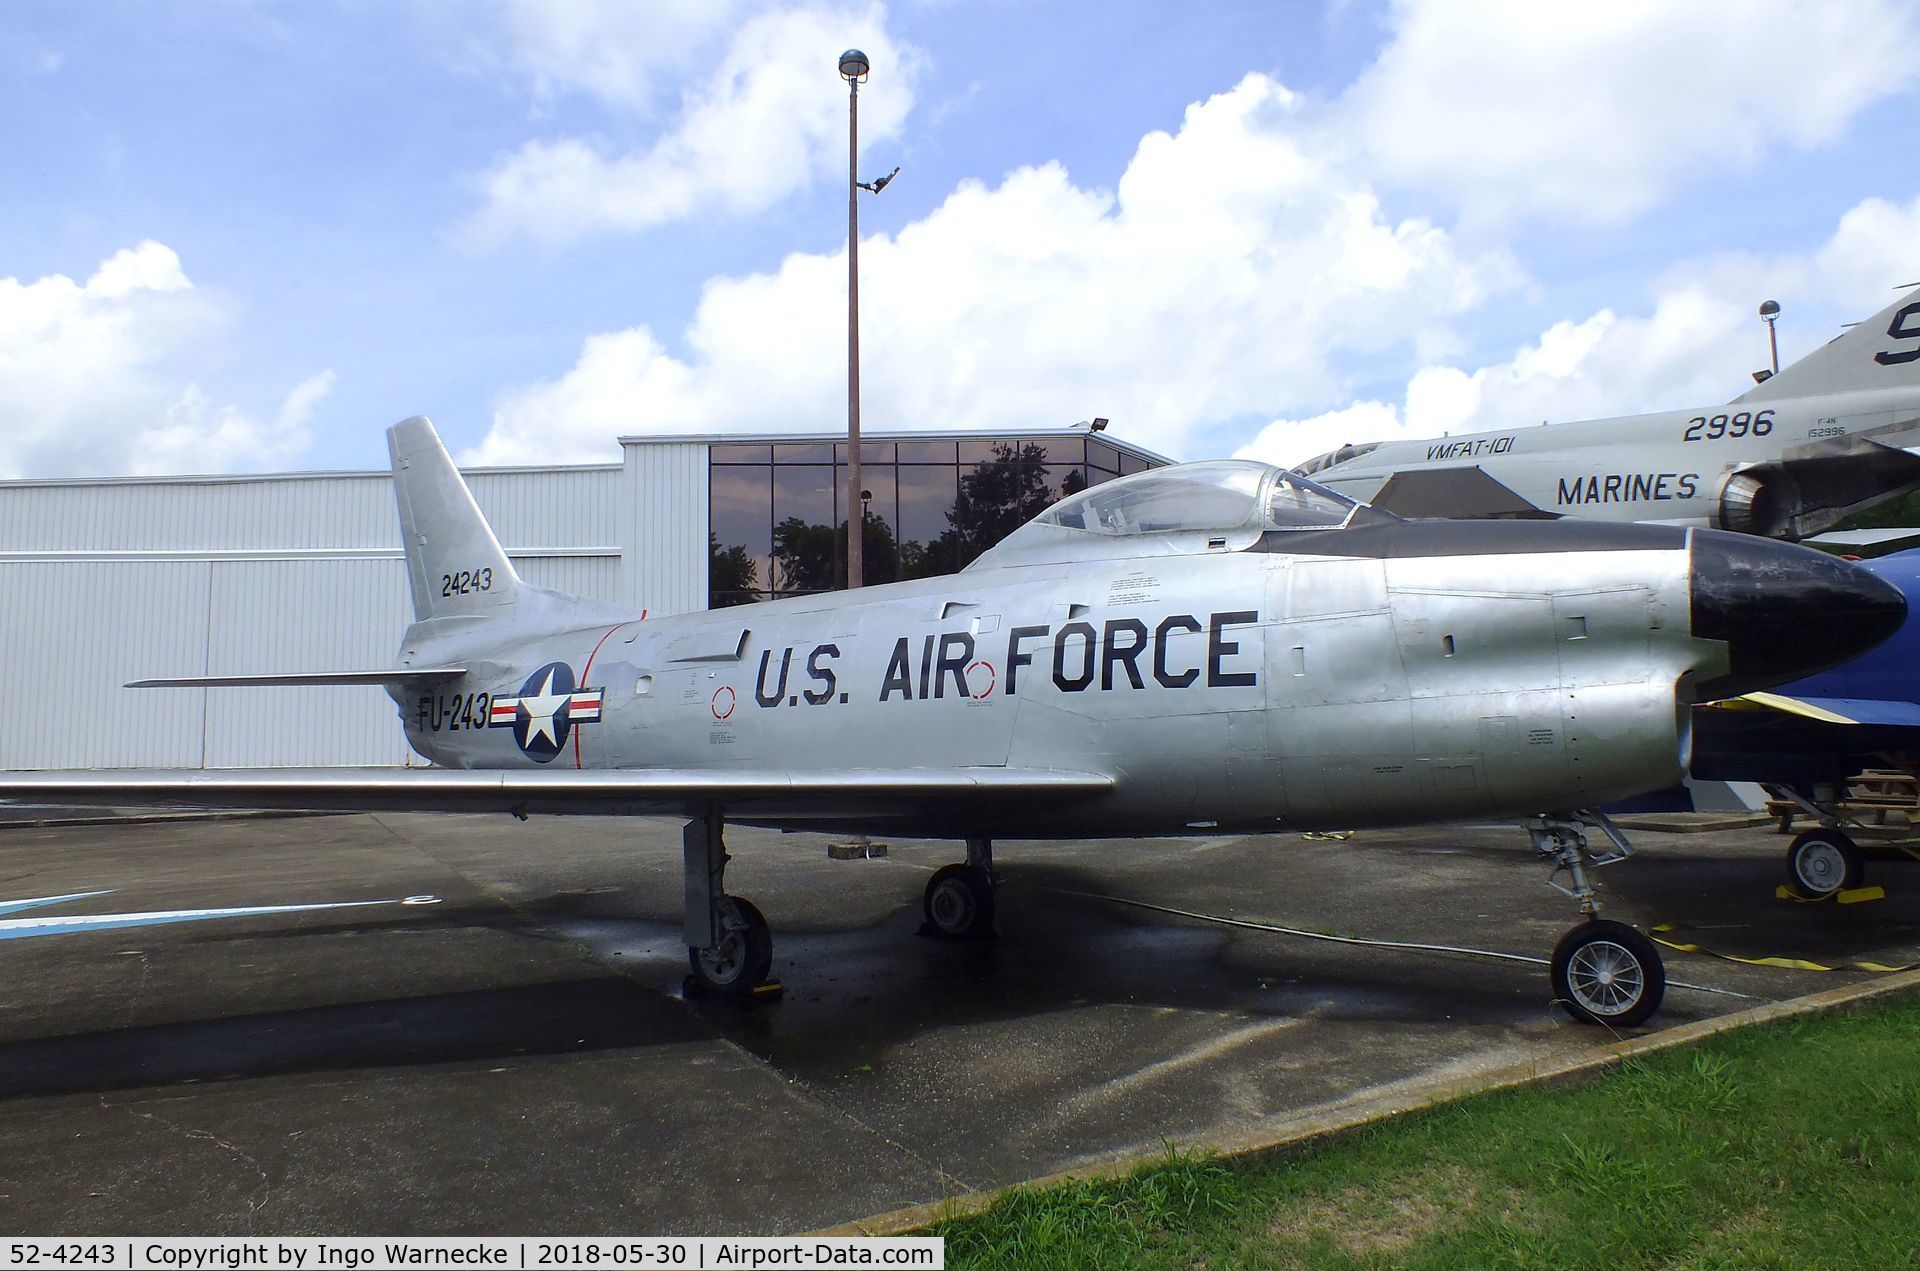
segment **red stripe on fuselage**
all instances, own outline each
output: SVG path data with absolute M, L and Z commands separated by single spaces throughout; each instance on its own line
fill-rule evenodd
M 596 644 L 585 663 L 580 678 L 580 682 L 583 687 L 588 681 L 594 660 L 603 645 L 624 623 L 607 630 Z M 580 730 L 576 727 L 573 731 L 573 746 L 576 770 L 583 767 L 580 744 Z M 592 706 L 598 711 L 599 703 L 597 696 Z

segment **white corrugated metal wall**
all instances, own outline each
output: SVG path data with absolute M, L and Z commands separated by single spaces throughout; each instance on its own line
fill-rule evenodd
M 398 764 L 410 760 L 391 702 L 379 688 L 124 689 L 126 680 L 152 676 L 373 668 L 390 664 L 409 614 L 390 479 L 384 472 L 285 476 L 0 483 L 0 702 L 10 726 L 0 729 L 0 768 Z M 651 590 L 648 579 L 623 571 L 624 470 L 610 467 L 480 471 L 469 476 L 475 497 L 523 576 L 537 585 L 628 604 L 627 586 Z M 698 498 L 706 505 L 705 448 L 698 456 Z M 701 541 L 698 595 L 704 603 L 706 555 Z
M 624 473 L 622 542 L 626 547 L 624 590 L 627 604 L 646 608 L 652 616 L 705 610 L 708 606 L 709 538 L 709 449 L 706 442 L 623 439 Z
M 409 616 L 390 477 L 374 472 L 245 477 L 0 482 L 0 768 L 399 764 L 410 760 L 391 702 L 376 688 L 126 690 L 129 678 L 369 668 L 389 665 Z M 709 449 L 705 439 L 624 438 L 619 466 L 485 470 L 467 476 L 474 495 L 523 577 L 538 585 L 664 615 L 705 609 L 708 597 Z

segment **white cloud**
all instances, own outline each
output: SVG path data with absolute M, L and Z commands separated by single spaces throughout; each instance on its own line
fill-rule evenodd
M 174 251 L 151 240 L 112 255 L 83 284 L 58 274 L 29 282 L 0 277 L 0 403 L 4 403 L 7 445 L 0 449 L 0 477 L 228 470 L 285 464 L 306 448 L 308 417 L 334 381 L 330 372 L 315 376 L 294 389 L 272 421 L 256 421 L 234 406 L 212 403 L 183 367 L 207 364 L 227 315 L 219 303 L 195 290 Z
M 1920 195 L 1903 206 L 1881 198 L 1866 199 L 1843 215 L 1836 233 L 1815 255 L 1816 275 L 1821 281 L 1823 291 L 1831 298 L 1878 308 L 1889 299 L 1889 288 L 1920 282 Z
M 1688 0 L 1621 0 L 1596 4 L 1543 4 L 1533 0 L 1395 0 L 1389 16 L 1390 36 L 1379 56 L 1328 112 L 1329 144 L 1357 148 L 1378 179 L 1446 194 L 1474 214 L 1540 213 L 1612 221 L 1646 209 L 1677 185 L 1756 166 L 1779 145 L 1805 148 L 1831 141 L 1865 105 L 1910 88 L 1920 74 L 1920 12 L 1900 0 Z
M 571 136 L 532 141 L 496 163 L 480 180 L 485 202 L 463 229 L 468 241 L 484 247 L 518 236 L 561 243 L 595 232 L 641 230 L 696 215 L 743 215 L 761 210 L 844 164 L 848 92 L 827 61 L 848 45 L 865 48 L 885 79 L 861 103 L 862 144 L 895 136 L 911 104 L 921 58 L 886 31 L 883 8 L 806 8 L 758 13 L 728 28 L 732 39 L 714 66 L 692 77 L 672 125 L 648 144 L 632 148 Z M 627 83 L 643 75 L 618 54 L 647 31 L 631 21 L 625 31 L 599 29 L 597 40 L 564 43 L 576 55 L 565 61 L 575 82 L 623 99 L 642 90 Z M 600 51 L 611 63 L 592 59 Z
M 1297 465 L 1351 442 L 1388 440 L 1411 434 L 1406 428 L 1396 405 L 1375 400 L 1365 400 L 1305 419 L 1274 420 L 1234 453 L 1236 458 L 1252 458 L 1285 466 Z
M 676 77 L 687 72 L 706 52 L 714 33 L 736 22 L 741 3 L 730 0 L 503 0 L 497 13 L 505 52 L 513 65 L 532 78 L 536 95 L 544 100 L 564 91 L 580 91 L 608 104 L 643 109 Z
M 1274 420 L 1237 453 L 1277 463 L 1296 464 L 1347 443 L 1417 438 L 1631 414 L 1724 402 L 1751 386 L 1749 372 L 1767 364 L 1764 334 L 1755 312 L 1759 298 L 1775 297 L 1783 303 L 1781 362 L 1788 363 L 1836 333 L 1820 319 L 1829 314 L 1846 321 L 1862 318 L 1892 302 L 1891 286 L 1920 279 L 1920 196 L 1904 206 L 1869 198 L 1842 215 L 1832 237 L 1806 257 L 1723 256 L 1678 269 L 1657 285 L 1652 310 L 1645 316 L 1622 316 L 1606 308 L 1584 319 L 1558 321 L 1507 360 L 1468 372 L 1444 364 L 1423 367 L 1409 381 L 1402 403 L 1366 401 L 1308 418 Z
M 301 381 L 283 400 L 271 421 L 257 421 L 231 405 L 214 405 L 196 385 L 188 384 L 168 408 L 160 423 L 140 428 L 127 442 L 126 471 L 136 474 L 163 474 L 242 470 L 262 470 L 285 467 L 305 451 L 312 440 L 308 427 L 315 408 L 333 387 L 336 377 L 330 370 Z
M 1421 219 L 1387 220 L 1373 194 L 1300 144 L 1299 101 L 1273 79 L 1252 74 L 1231 90 L 1189 108 L 1178 133 L 1146 136 L 1113 192 L 1080 188 L 1057 163 L 1017 170 L 996 187 L 966 181 L 937 210 L 893 236 L 862 240 L 863 416 L 870 428 L 1035 426 L 1105 415 L 1131 440 L 1176 454 L 1200 425 L 1328 399 L 1344 381 L 1340 352 L 1396 351 L 1513 281 L 1513 266 L 1500 254 L 1463 258 L 1445 231 Z M 844 421 L 845 255 L 790 255 L 776 272 L 710 281 L 677 357 L 644 328 L 591 339 L 566 375 L 505 394 L 476 461 L 606 456 L 614 432 L 832 429 Z

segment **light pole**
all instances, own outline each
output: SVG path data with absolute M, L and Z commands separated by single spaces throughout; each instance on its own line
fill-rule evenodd
M 1775 322 L 1780 312 L 1780 305 L 1775 301 L 1770 299 L 1763 302 L 1759 307 L 1758 313 L 1768 328 L 1771 358 L 1771 374 L 1777 374 L 1779 370 L 1777 339 L 1775 332 Z
M 839 56 L 838 71 L 849 84 L 849 190 L 848 385 L 848 472 L 845 503 L 849 511 L 846 559 L 846 586 L 852 588 L 864 585 L 864 550 L 865 494 L 862 481 L 860 427 L 857 200 L 860 189 L 879 194 L 898 172 L 899 168 L 870 183 L 861 183 L 858 178 L 857 149 L 857 97 L 859 85 L 866 80 L 870 69 L 869 58 L 859 49 L 848 49 Z
M 862 488 L 859 401 L 858 238 L 857 221 L 857 96 L 859 84 L 866 79 L 871 65 L 863 51 L 849 48 L 839 59 L 839 72 L 849 85 L 849 254 L 848 369 L 848 479 L 846 504 L 849 510 L 846 557 L 846 586 L 853 589 L 863 585 L 863 549 L 864 523 L 853 523 L 864 515 L 859 495 Z

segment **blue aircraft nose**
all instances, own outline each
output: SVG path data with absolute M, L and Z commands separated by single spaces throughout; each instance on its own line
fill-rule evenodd
M 1849 562 L 1802 546 L 1725 531 L 1694 530 L 1691 541 L 1691 631 L 1697 637 L 1726 641 L 1731 666 L 1728 674 L 1696 686 L 1700 700 L 1730 697 L 1797 679 L 1849 660 L 1881 643 L 1899 628 L 1908 613 L 1905 598 L 1897 587 Z

